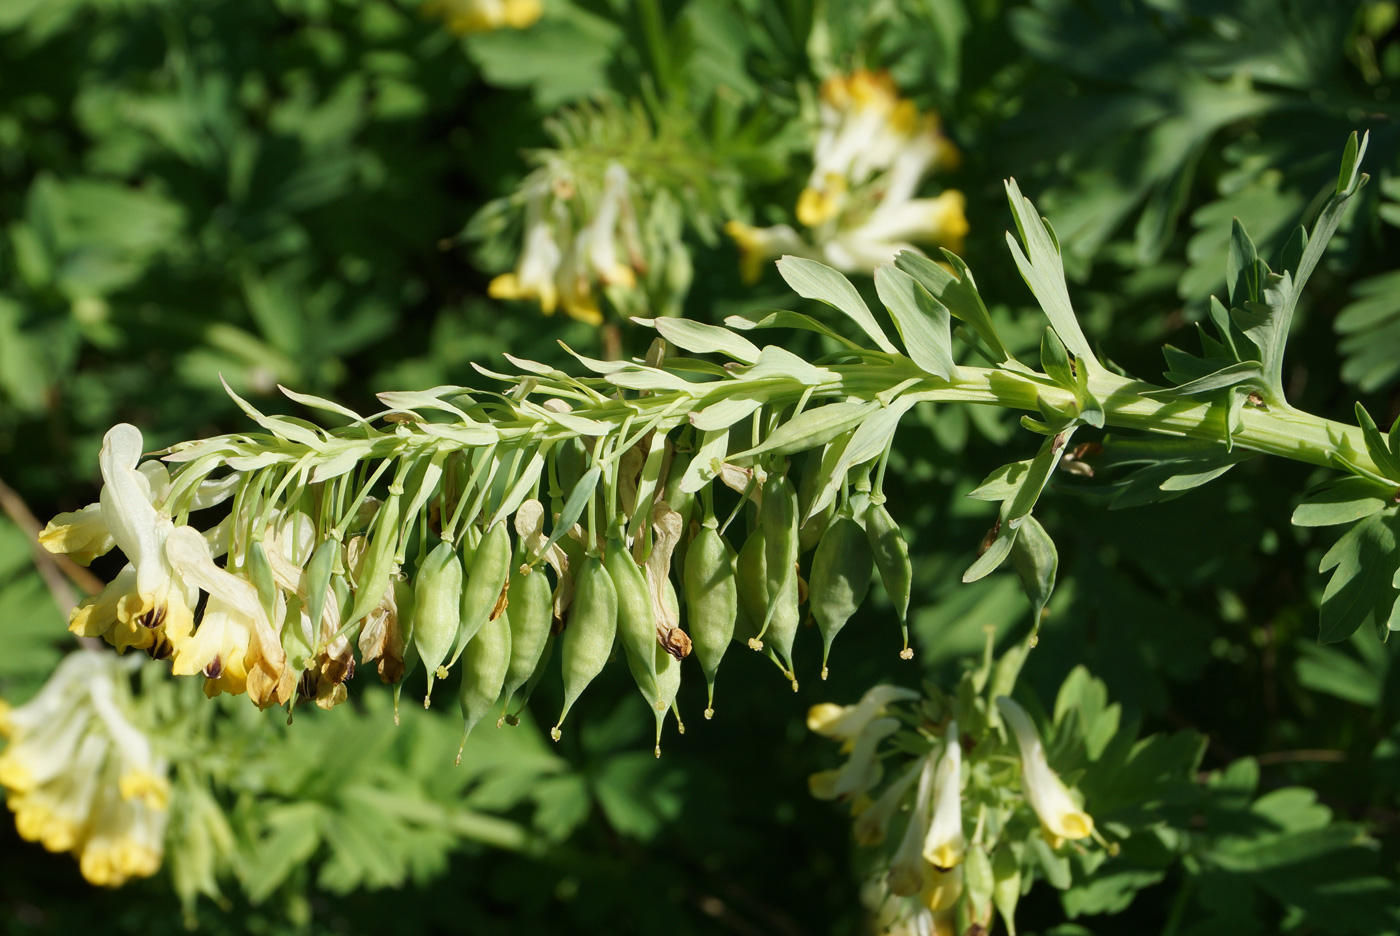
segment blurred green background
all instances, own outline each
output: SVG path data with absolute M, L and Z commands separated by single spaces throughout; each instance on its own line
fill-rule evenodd
M 1369 129 L 1371 181 L 1310 288 L 1290 345 L 1288 388 L 1296 406 L 1346 421 L 1359 397 L 1385 426 L 1400 412 L 1400 123 L 1400 12 L 1394 2 L 1286 0 L 826 0 L 552 0 L 533 27 L 458 35 L 410 0 L 0 0 L 0 476 L 41 520 L 94 500 L 101 434 L 118 420 L 139 424 L 152 448 L 245 425 L 218 378 L 266 411 L 291 412 L 278 383 L 370 411 L 375 391 L 472 382 L 505 351 L 569 368 L 557 339 L 586 354 L 644 352 L 648 334 L 612 314 L 602 329 L 485 296 L 488 281 L 514 264 L 519 232 L 492 226 L 483 206 L 514 193 L 534 150 L 556 144 L 546 119 L 589 101 L 640 107 L 655 127 L 679 127 L 714 189 L 679 209 L 689 270 L 679 307 L 698 320 L 794 301 L 772 271 L 751 287 L 738 277 L 738 251 L 717 233 L 726 215 L 785 221 L 810 169 L 810 96 L 821 77 L 860 66 L 890 69 L 903 94 L 939 113 L 964 162 L 946 181 L 968 195 L 967 259 L 1008 335 L 1032 348 L 1042 328 L 1005 250 L 1002 178 L 1013 175 L 1057 228 L 1085 332 L 1128 373 L 1156 380 L 1162 343 L 1190 343 L 1210 292 L 1220 293 L 1231 217 L 1241 218 L 1269 258 L 1330 184 L 1347 133 Z M 862 933 L 847 814 L 806 795 L 806 776 L 833 756 L 801 724 L 813 701 L 851 701 L 877 679 L 950 681 L 992 627 L 1007 635 L 1030 613 L 1013 576 L 956 584 L 991 516 L 963 495 L 994 466 L 1034 451 L 1009 413 L 921 407 L 905 422 L 887 484 L 916 560 L 916 662 L 900 663 L 888 605 L 866 608 L 844 638 L 831 680 L 794 694 L 757 655 L 730 655 L 714 722 L 701 719 L 702 687 L 681 688 L 689 731 L 651 757 L 649 716 L 622 674 L 610 672 L 557 748 L 530 725 L 471 743 L 462 769 L 450 765 L 456 718 L 410 712 L 396 734 L 380 687 L 355 687 L 351 706 L 283 721 L 227 709 L 269 770 L 255 780 L 231 774 L 224 801 L 236 840 L 219 899 L 197 902 L 198 929 L 214 933 Z M 1369 630 L 1338 646 L 1317 644 L 1318 562 L 1332 535 L 1288 525 L 1295 499 L 1320 471 L 1256 459 L 1179 502 L 1106 512 L 1111 479 L 1059 479 L 1041 509 L 1061 552 L 1061 582 L 1026 676 L 1047 700 L 1075 663 L 1086 663 L 1145 731 L 1197 728 L 1210 738 L 1205 771 L 1258 757 L 1257 794 L 1301 784 L 1316 794 L 1280 820 L 1293 850 L 1253 862 L 1220 859 L 1221 835 L 1253 840 L 1280 830 L 1209 826 L 1187 862 L 1113 872 L 1060 895 L 1037 889 L 1023 903 L 1023 931 L 1068 935 L 1400 932 L 1400 664 Z M 23 843 L 0 823 L 0 929 L 12 933 L 167 933 L 192 924 L 166 875 L 109 893 L 83 886 L 72 860 Z M 45 676 L 69 640 L 12 521 L 0 521 L 0 692 L 21 699 Z M 553 712 L 558 690 L 544 686 L 534 708 Z M 166 865 L 181 861 L 177 818 Z

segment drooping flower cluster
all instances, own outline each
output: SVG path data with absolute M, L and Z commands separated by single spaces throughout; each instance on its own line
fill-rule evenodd
M 880 871 L 866 886 L 865 897 L 882 935 L 963 933 L 970 924 L 990 929 L 995 889 L 1002 887 L 995 906 L 1009 919 L 1020 887 L 1024 835 L 1040 834 L 1053 850 L 1095 834 L 1093 822 L 1047 762 L 1043 744 L 1024 708 L 1003 695 L 989 708 L 985 699 L 962 693 L 911 706 L 920 696 L 911 690 L 879 684 L 853 706 L 819 705 L 810 709 L 808 728 L 841 743 L 848 759 L 841 768 L 812 775 L 811 791 L 817 798 L 849 802 L 854 816 L 853 833 L 858 846 L 879 849 L 902 822 L 902 831 L 876 864 Z M 984 728 L 973 736 L 960 729 L 959 715 Z M 886 782 L 885 767 L 892 759 L 902 764 L 893 779 Z M 991 729 L 998 712 L 1011 738 Z M 1027 810 L 1035 819 L 1033 826 L 1022 821 Z M 1019 770 L 1008 772 L 1003 765 L 1017 762 Z M 923 752 L 905 761 L 910 751 Z M 1013 737 L 1015 756 L 1007 747 Z
M 425 15 L 441 18 L 452 31 L 460 35 L 488 32 L 503 28 L 526 29 L 539 20 L 543 12 L 542 0 L 428 0 L 421 8 Z
M 599 294 L 608 290 L 627 291 L 637 288 L 637 276 L 646 270 L 629 172 L 617 161 L 606 168 L 600 193 L 582 189 L 576 176 L 561 170 L 537 172 L 521 193 L 525 203 L 523 246 L 515 270 L 493 278 L 488 293 L 496 299 L 535 301 L 546 315 L 561 307 L 571 317 L 592 324 L 602 323 Z
M 78 857 L 82 875 L 93 884 L 116 887 L 130 879 L 153 875 L 161 864 L 170 793 L 166 761 L 155 752 L 147 735 L 127 716 L 129 666 L 110 652 L 83 651 L 74 652 L 64 659 L 37 695 L 27 703 L 12 709 L 0 699 L 0 734 L 9 740 L 0 756 L 0 779 L 20 836 L 55 852 L 71 852 Z
M 930 198 L 917 195 L 926 174 L 956 167 L 961 155 L 941 131 L 936 113 L 920 114 L 911 100 L 901 98 L 888 73 L 858 70 L 849 75 L 833 75 L 820 86 L 819 127 L 814 145 L 812 171 L 795 207 L 796 219 L 808 229 L 804 235 L 786 223 L 758 229 L 734 219 L 725 228 L 741 249 L 743 276 L 755 281 L 766 262 L 786 254 L 817 258 L 844 272 L 872 272 L 876 265 L 892 261 L 897 253 L 920 245 L 944 247 L 960 253 L 968 227 L 963 193 L 950 189 Z

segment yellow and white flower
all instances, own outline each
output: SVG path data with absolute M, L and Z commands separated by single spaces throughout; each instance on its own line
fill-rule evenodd
M 946 744 L 934 777 L 933 813 L 923 847 L 923 856 L 933 867 L 941 871 L 947 871 L 961 864 L 966 849 L 962 818 L 962 788 L 961 751 L 956 720 L 949 723 L 946 733 Z
M 892 718 L 879 718 L 868 721 L 856 736 L 846 763 L 840 769 L 816 772 L 809 777 L 809 790 L 815 798 L 827 800 L 849 797 L 866 791 L 877 785 L 882 775 L 878 754 L 878 744 L 899 729 L 899 720 Z
M 170 515 L 162 509 L 170 484 L 165 468 L 158 464 L 138 468 L 143 446 L 141 432 L 129 424 L 118 424 L 106 434 L 99 458 L 104 482 L 95 516 L 90 508 L 55 519 L 47 531 L 46 547 L 58 552 L 73 546 L 86 559 L 105 551 L 106 539 L 97 535 L 99 525 L 104 526 L 113 545 L 121 549 L 130 563 L 102 592 L 81 602 L 70 618 L 70 630 L 84 636 L 102 636 L 121 651 L 134 646 L 157 658 L 169 657 L 175 648 L 173 642 L 192 631 L 196 593 L 174 573 L 165 554 L 165 541 L 174 527 Z
M 877 265 L 892 261 L 901 250 L 918 250 L 917 245 L 940 246 L 960 252 L 968 227 L 964 212 L 965 200 L 961 193 L 950 189 L 936 197 L 915 197 L 925 177 L 931 172 L 955 167 L 961 159 L 957 150 L 941 132 L 936 114 L 920 114 L 912 101 L 900 98 L 889 74 L 859 70 L 849 75 L 831 76 L 821 86 L 818 135 L 814 146 L 812 171 L 795 207 L 796 219 L 810 230 L 805 238 L 788 225 L 758 228 L 734 221 L 725 230 L 739 244 L 742 254 L 741 269 L 746 280 L 755 280 L 765 261 L 789 254 L 818 259 L 842 271 L 872 273 Z
M 1092 818 L 1074 801 L 1064 783 L 1048 764 L 1043 744 L 1028 715 L 1021 706 L 1006 696 L 998 696 L 996 702 L 1002 717 L 1014 733 L 1020 753 L 1022 769 L 1022 787 L 1026 797 L 1042 824 L 1042 830 L 1054 848 L 1063 841 L 1085 838 L 1093 834 L 1094 826 Z
M 271 618 L 263 606 L 254 583 L 215 565 L 205 538 L 190 527 L 180 527 L 168 537 L 166 548 L 171 564 L 185 580 L 210 595 L 198 630 L 180 640 L 171 666 L 174 675 L 205 675 L 205 695 L 212 697 L 226 691 L 236 695 L 256 688 L 254 699 L 260 705 L 284 702 L 290 697 L 286 658 L 274 620 L 282 622 L 284 599 L 279 589 Z M 276 691 L 287 686 L 289 691 Z
M 596 325 L 604 320 L 596 296 L 601 288 L 634 289 L 638 284 L 637 275 L 645 270 L 638 223 L 631 191 L 633 182 L 625 167 L 614 161 L 604 171 L 602 189 L 595 202 L 580 197 L 576 179 L 561 172 L 552 179 L 536 177 L 527 187 L 524 246 L 515 270 L 493 278 L 487 292 L 497 299 L 535 301 L 547 315 L 560 308 L 573 318 Z M 575 215 L 580 204 L 592 205 L 592 213 L 578 219 L 580 225 L 575 235 Z
M 924 859 L 922 852 L 929 825 L 929 814 L 937 762 L 932 753 L 923 758 L 916 795 L 906 830 L 891 861 L 887 879 L 888 887 L 891 893 L 901 896 L 911 896 L 921 892 L 930 867 Z
M 103 652 L 77 651 L 64 659 L 44 687 L 28 704 L 10 710 L 0 702 L 0 732 L 10 739 L 0 758 L 0 782 L 22 838 L 40 843 L 51 851 L 76 853 L 83 876 L 96 885 L 116 886 L 133 877 L 149 876 L 159 868 L 170 793 L 167 762 L 155 753 L 148 737 L 128 719 L 117 696 L 130 667 L 118 658 Z
M 859 735 L 871 721 L 879 717 L 888 705 L 901 701 L 909 701 L 919 698 L 919 692 L 901 687 L 882 684 L 873 687 L 866 692 L 857 704 L 842 706 L 830 703 L 821 703 L 810 707 L 807 717 L 807 726 L 809 730 L 831 739 L 849 743 Z
M 488 32 L 503 28 L 526 29 L 541 18 L 543 11 L 541 0 L 430 0 L 421 7 L 425 14 L 443 19 L 450 30 L 460 35 Z
M 488 294 L 493 298 L 513 300 L 536 300 L 545 314 L 552 314 L 558 305 L 559 293 L 557 282 L 563 255 L 556 239 L 555 227 L 559 221 L 546 216 L 547 185 L 540 184 L 533 187 L 526 200 L 525 241 L 517 270 L 494 277 L 488 287 Z

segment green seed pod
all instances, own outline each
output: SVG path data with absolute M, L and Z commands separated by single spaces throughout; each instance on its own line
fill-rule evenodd
M 750 534 L 738 556 L 736 572 L 740 611 L 736 621 L 735 638 L 744 640 L 751 649 L 766 651 L 797 690 L 797 683 L 791 664 L 791 651 L 797 628 L 800 622 L 795 598 L 796 585 L 792 602 L 781 602 L 769 621 L 767 646 L 757 635 L 759 622 L 768 619 L 769 606 L 767 588 L 765 545 L 763 531 L 759 527 Z
M 755 528 L 749 534 L 739 552 L 736 561 L 736 577 L 740 606 L 753 630 L 753 635 L 745 642 L 754 650 L 762 650 L 763 643 L 758 637 L 760 626 L 767 616 L 768 604 L 764 534 L 762 528 Z M 736 640 L 738 636 L 736 623 Z
M 512 631 L 508 613 L 504 613 L 482 626 L 475 638 L 466 646 L 461 667 L 462 681 L 459 696 L 464 722 L 464 730 L 456 761 L 459 765 L 467 738 L 476 724 L 494 708 L 502 693 L 505 678 L 510 665 L 512 652 Z
M 380 507 L 372 523 L 361 574 L 356 583 L 354 605 L 344 623 L 351 623 L 362 619 L 379 605 L 388 587 L 394 570 L 394 557 L 398 546 L 400 494 L 391 492 L 390 496 Z
M 673 657 L 657 644 L 654 654 L 659 698 L 655 707 L 656 736 L 655 756 L 660 758 L 660 740 L 667 712 L 675 710 L 675 703 L 681 680 L 681 662 Z M 678 710 L 676 716 L 679 732 L 684 734 L 684 726 L 680 719 Z
M 717 669 L 730 642 L 734 638 L 739 604 L 737 579 L 731 549 L 712 523 L 707 523 L 700 531 L 687 552 L 682 579 L 685 589 L 688 614 L 688 627 L 693 649 L 705 675 L 708 687 L 707 719 L 713 717 L 713 694 Z
M 872 501 L 865 512 L 864 521 L 867 538 L 873 552 L 875 566 L 878 570 L 883 584 L 900 620 L 903 638 L 902 658 L 911 659 L 914 651 L 908 646 L 907 613 L 912 587 L 912 568 L 907 545 L 898 526 L 883 504 Z
M 421 659 L 414 638 L 415 628 L 416 597 L 414 584 L 397 578 L 393 583 L 399 624 L 404 644 L 403 673 L 398 682 L 392 688 L 396 727 L 399 723 L 398 707 L 402 689 L 408 678 L 415 670 Z
M 786 478 L 773 473 L 764 481 L 762 502 L 759 513 L 759 524 L 764 536 L 765 576 L 768 603 L 767 614 L 760 632 L 761 638 L 777 614 L 789 612 L 785 605 L 791 604 L 793 616 L 798 602 L 797 574 L 796 567 L 800 537 L 797 526 L 797 497 L 791 484 Z
M 633 558 L 620 537 L 614 535 L 608 539 L 604 565 L 617 592 L 618 612 L 618 632 L 632 675 L 644 697 L 652 705 L 658 705 L 655 652 L 659 648 L 656 617 L 645 575 Z
M 551 731 L 551 737 L 557 741 L 561 735 L 560 727 L 572 706 L 586 686 L 601 672 L 611 654 L 617 630 L 618 602 L 616 589 L 601 560 L 590 555 L 583 560 L 576 576 L 574 596 L 568 623 L 562 637 L 562 664 L 564 687 L 564 701 L 559 720 Z
M 459 632 L 463 571 L 456 552 L 450 543 L 440 542 L 424 560 L 415 577 L 415 586 L 413 642 L 427 671 L 427 692 L 423 706 L 428 709 L 434 678 L 446 678 L 447 669 L 442 666 Z
M 531 569 L 526 565 L 527 557 L 523 549 L 518 552 L 508 588 L 508 612 L 511 625 L 511 656 L 504 682 L 504 693 L 507 704 L 514 693 L 523 685 L 537 669 L 549 640 L 553 618 L 553 592 L 543 566 Z
M 570 437 L 556 447 L 555 464 L 556 475 L 563 495 L 567 496 L 575 487 L 589 467 L 589 458 L 582 441 L 577 437 Z
M 832 641 L 866 598 L 873 570 L 874 557 L 864 530 L 851 516 L 841 515 L 832 522 L 817 547 L 812 563 L 809 587 L 809 605 L 824 639 L 822 678 L 827 679 L 827 662 Z
M 262 542 L 255 540 L 249 545 L 245 559 L 244 568 L 248 578 L 255 586 L 261 605 L 271 621 L 276 607 L 277 587 L 271 564 Z
M 327 592 L 341 546 L 339 542 L 332 538 L 324 541 L 314 550 L 306 568 L 305 575 L 308 615 L 313 623 L 313 629 L 318 629 L 321 620 Z M 341 603 L 341 608 L 345 610 L 345 605 Z
M 456 662 L 469 642 L 486 622 L 494 619 L 504 612 L 506 595 L 505 590 L 511 570 L 512 549 L 507 524 L 503 521 L 497 523 L 485 532 L 475 552 L 460 599 L 460 614 L 461 626 L 453 651 L 452 662 Z

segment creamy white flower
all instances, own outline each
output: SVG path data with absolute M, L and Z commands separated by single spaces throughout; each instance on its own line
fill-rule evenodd
M 515 300 L 520 299 L 532 299 L 538 302 L 543 312 L 552 315 L 558 303 L 559 291 L 556 282 L 562 259 L 562 253 L 555 236 L 554 224 L 546 212 L 546 202 L 549 192 L 549 185 L 541 183 L 533 186 L 527 198 L 524 247 L 517 270 L 495 277 L 488 286 L 488 294 L 494 298 Z
M 12 710 L 0 703 L 0 731 L 10 739 L 0 759 L 0 778 L 20 836 L 54 851 L 71 851 L 78 855 L 83 875 L 91 882 L 113 887 L 132 877 L 152 874 L 159 866 L 169 798 L 168 763 L 155 752 L 148 737 L 129 720 L 118 699 L 118 683 L 126 679 L 131 666 L 111 654 L 80 650 L 65 658 L 38 694 L 26 704 Z
M 542 0 L 430 0 L 421 7 L 424 14 L 441 17 L 453 32 L 460 34 L 488 32 L 503 28 L 525 29 L 539 20 L 543 12 Z
M 922 759 L 917 792 L 906 830 L 892 859 L 887 878 L 889 890 L 898 896 L 910 896 L 919 893 L 924 883 L 928 866 L 922 855 L 922 846 L 928 831 L 930 802 L 932 795 L 937 761 L 931 753 Z
M 617 246 L 623 219 L 631 216 L 630 178 L 625 168 L 617 163 L 611 163 L 605 172 L 603 193 L 592 220 L 579 234 L 592 271 L 603 285 L 617 285 L 630 288 L 636 285 L 635 273 L 631 266 L 619 260 Z
M 850 741 L 862 732 L 868 724 L 882 713 L 885 707 L 896 702 L 913 700 L 919 698 L 919 693 L 906 688 L 882 684 L 873 687 L 865 693 L 859 702 L 853 705 L 843 706 L 827 703 L 821 703 L 810 707 L 807 717 L 807 726 L 809 730 L 835 740 Z
M 961 747 L 959 743 L 957 722 L 953 720 L 947 726 L 945 747 L 936 771 L 934 781 L 933 814 L 923 847 L 923 857 L 934 867 L 945 871 L 962 863 L 965 850 L 965 842 L 962 818 L 962 794 Z
M 102 636 L 119 649 L 142 648 L 158 659 L 172 654 L 175 644 L 192 630 L 192 612 L 197 594 L 172 571 L 164 552 L 165 541 L 174 527 L 169 515 L 156 508 L 163 501 L 170 485 L 163 466 L 138 470 L 142 447 L 142 434 L 130 424 L 119 424 L 107 432 L 99 459 L 105 484 L 99 498 L 101 518 L 113 541 L 129 559 L 131 574 L 121 574 L 100 594 L 81 602 L 70 617 L 70 629 L 85 636 Z
M 726 223 L 724 230 L 736 242 L 741 254 L 740 264 L 741 276 L 745 282 L 752 283 L 758 280 L 766 263 L 786 255 L 814 257 L 814 251 L 791 226 L 784 224 L 761 228 L 752 227 L 734 219 Z
M 858 844 L 867 847 L 877 845 L 885 839 L 889 823 L 899 808 L 908 792 L 920 775 L 920 765 L 916 763 L 906 770 L 904 774 L 890 784 L 877 800 L 856 816 L 853 826 L 854 838 Z
M 1076 804 L 1062 780 L 1049 766 L 1042 742 L 1028 715 L 1021 706 L 1006 696 L 998 696 L 996 702 L 1000 713 L 1015 735 L 1021 758 L 1023 791 L 1053 845 L 1058 845 L 1060 840 L 1085 838 L 1093 834 L 1093 819 Z
M 866 791 L 878 783 L 882 772 L 878 757 L 878 744 L 899 729 L 899 721 L 893 718 L 877 718 L 864 725 L 855 739 L 846 763 L 839 769 L 819 772 L 809 777 L 809 788 L 812 795 L 819 799 L 830 800 L 849 796 Z
M 202 673 L 206 678 L 205 693 L 211 697 L 225 691 L 238 695 L 246 691 L 259 707 L 288 701 L 294 683 L 274 620 L 281 624 L 285 601 L 279 589 L 271 618 L 263 605 L 254 583 L 215 565 L 205 538 L 189 527 L 180 527 L 168 537 L 167 550 L 171 562 L 184 579 L 210 595 L 199 629 L 181 643 L 174 656 L 172 671 L 176 676 Z

